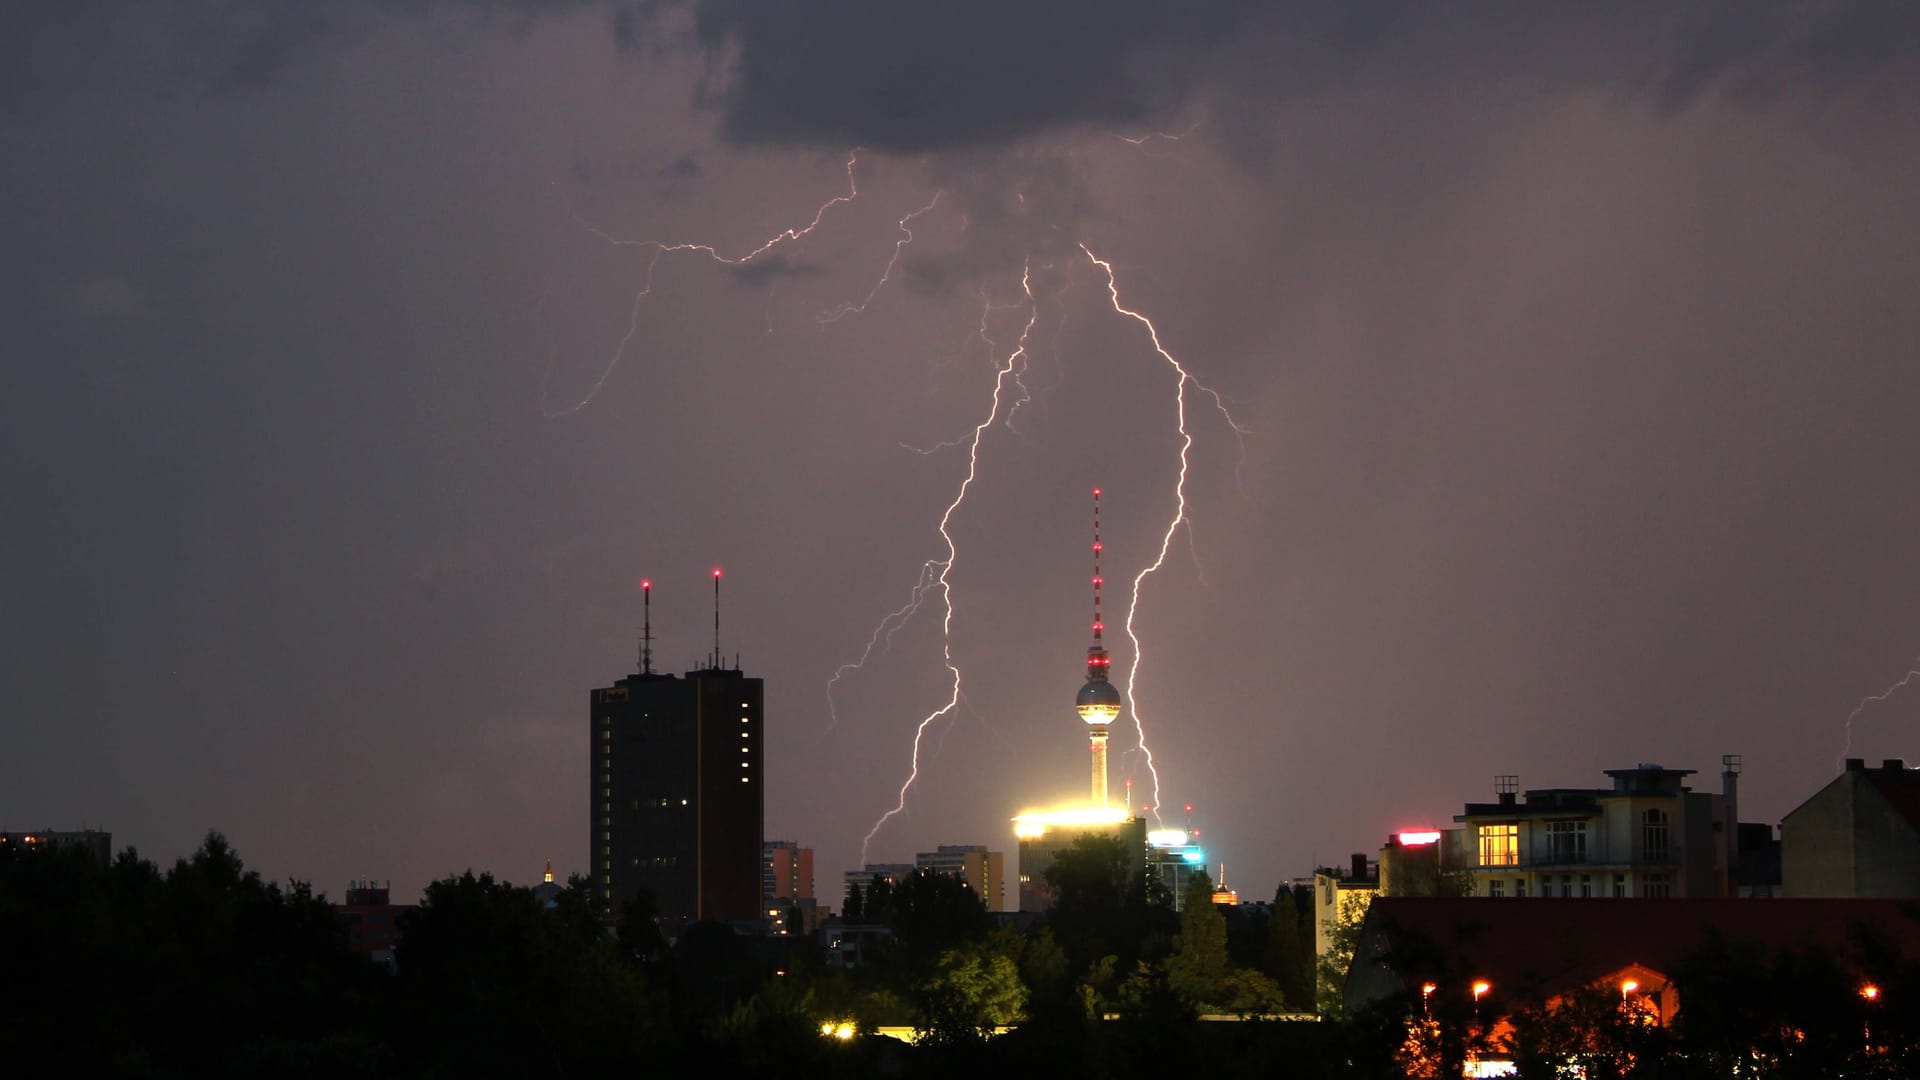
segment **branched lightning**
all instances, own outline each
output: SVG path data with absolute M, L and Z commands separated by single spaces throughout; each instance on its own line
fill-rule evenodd
M 936 581 L 935 568 L 941 564 L 936 560 L 928 560 L 923 564 L 918 578 L 905 605 L 887 614 L 876 626 L 864 650 L 857 660 L 841 665 L 828 680 L 826 690 L 830 719 L 827 731 L 833 730 L 839 719 L 833 689 L 843 677 L 854 671 L 863 669 L 877 647 L 884 653 L 890 649 L 895 636 L 918 612 L 930 587 Z
M 847 315 L 864 313 L 883 287 L 888 283 L 906 245 L 910 244 L 914 237 L 909 224 L 917 218 L 932 211 L 944 195 L 944 191 L 936 191 L 931 200 L 920 208 L 907 214 L 898 221 L 898 229 L 904 235 L 897 242 L 892 255 L 878 279 L 863 300 L 856 302 L 844 302 L 830 311 L 822 312 L 817 318 L 818 323 L 823 326 L 836 322 Z
M 1029 314 L 1017 345 L 999 366 L 996 373 L 989 412 L 974 428 L 969 446 L 968 471 L 940 520 L 938 530 L 946 546 L 946 558 L 939 563 L 940 571 L 936 581 L 940 591 L 944 611 L 942 625 L 943 661 L 951 680 L 949 700 L 919 721 L 914 734 L 909 776 L 900 788 L 896 805 L 879 818 L 862 842 L 861 863 L 865 866 L 873 839 L 889 820 L 904 811 L 908 792 L 917 778 L 922 740 L 929 726 L 955 709 L 961 701 L 961 673 L 952 655 L 952 625 L 954 616 L 950 575 L 957 558 L 957 548 L 949 528 L 953 516 L 965 500 L 978 471 L 979 452 L 984 433 L 999 420 L 1004 387 L 1024 357 L 1028 340 L 1038 316 L 1038 306 L 1033 298 L 1030 263 L 1022 274 L 1022 287 L 1027 299 Z
M 1851 750 L 1854 723 L 1870 704 L 1885 702 L 1895 693 L 1920 676 L 1920 666 L 1909 669 L 1904 675 L 1881 692 L 1861 699 L 1847 717 L 1844 724 L 1845 736 L 1842 752 L 1836 760 L 1836 767 L 1843 770 L 1846 757 Z M 1920 658 L 1916 658 L 1915 664 L 1920 665 Z
M 1168 522 L 1154 560 L 1134 577 L 1124 627 L 1133 647 L 1125 688 L 1129 714 L 1135 727 L 1138 743 L 1152 780 L 1153 793 L 1150 808 L 1159 819 L 1160 784 L 1151 749 L 1148 744 L 1135 690 L 1144 655 L 1135 625 L 1144 580 L 1165 564 L 1173 537 L 1188 520 L 1185 488 L 1193 439 L 1187 424 L 1186 389 L 1189 383 L 1212 397 L 1214 404 L 1238 438 L 1246 432 L 1230 415 L 1221 396 L 1202 384 L 1163 345 L 1155 325 L 1147 316 L 1125 306 L 1120 300 L 1115 272 L 1111 263 L 1102 259 L 1083 244 L 1079 248 L 1105 273 L 1110 302 L 1116 312 L 1139 323 L 1146 330 L 1153 349 L 1177 374 L 1175 401 L 1178 433 L 1181 441 L 1175 494 L 1176 512 Z
M 756 247 L 742 255 L 728 256 L 711 243 L 695 241 L 672 242 L 656 239 L 635 239 L 619 237 L 583 219 L 562 198 L 567 215 L 579 227 L 613 247 L 639 247 L 651 249 L 642 287 L 636 294 L 630 308 L 629 326 L 600 374 L 586 394 L 572 405 L 558 409 L 549 408 L 545 398 L 546 377 L 542 381 L 541 413 L 549 419 L 578 412 L 593 400 L 618 366 L 637 331 L 640 307 L 653 289 L 655 272 L 663 254 L 697 251 L 719 264 L 738 267 L 748 264 L 782 244 L 802 239 L 815 231 L 833 207 L 854 201 L 858 196 L 856 170 L 860 149 L 850 150 L 845 166 L 848 191 L 829 199 L 818 207 L 811 221 L 803 227 L 791 227 L 774 234 Z

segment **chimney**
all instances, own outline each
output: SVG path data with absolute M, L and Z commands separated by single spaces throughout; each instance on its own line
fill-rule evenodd
M 1351 880 L 1364 880 L 1367 876 L 1367 856 L 1363 853 L 1353 853 L 1350 860 Z
M 1882 767 L 1882 771 L 1892 773 L 1899 773 L 1905 770 L 1904 759 L 1884 759 Z
M 1859 758 L 1846 758 L 1844 763 L 1845 771 L 1849 772 L 1862 771 L 1865 769 L 1865 759 Z

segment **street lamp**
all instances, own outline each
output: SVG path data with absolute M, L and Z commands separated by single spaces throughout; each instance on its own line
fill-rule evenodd
M 1484 980 L 1476 980 L 1471 987 L 1474 1000 L 1477 1005 L 1481 999 L 1491 988 L 1491 984 Z
M 1627 979 L 1620 984 L 1620 988 L 1623 1002 L 1632 994 L 1639 989 L 1639 985 L 1637 981 L 1632 979 Z
M 1423 1009 L 1423 1014 L 1429 1013 L 1429 1002 L 1432 995 L 1437 989 L 1437 984 L 1431 982 L 1427 982 L 1422 985 L 1421 989 Z

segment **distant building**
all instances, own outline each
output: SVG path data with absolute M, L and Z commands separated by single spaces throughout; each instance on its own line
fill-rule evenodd
M 591 693 L 591 844 L 593 876 L 604 916 L 614 920 L 643 887 L 655 896 L 663 934 L 674 940 L 695 920 L 748 921 L 760 918 L 764 773 L 762 680 L 723 665 L 716 643 L 707 666 L 680 677 L 652 672 L 649 623 L 643 642 L 640 671 Z M 716 611 L 719 574 L 715 571 Z
M 1726 896 L 1732 892 L 1738 837 L 1729 808 L 1736 804 L 1738 757 L 1728 756 L 1724 793 L 1694 792 L 1683 781 L 1695 771 L 1643 764 L 1630 769 L 1605 770 L 1612 787 L 1530 789 L 1520 796 L 1514 776 L 1498 777 L 1495 803 L 1469 804 L 1454 819 L 1465 827 L 1443 833 L 1443 849 L 1436 853 L 1442 865 L 1468 877 L 1471 895 L 1483 897 L 1622 898 L 1673 898 Z
M 763 903 L 770 904 L 776 900 L 814 899 L 814 853 L 812 848 L 804 848 L 791 841 L 765 841 L 762 846 L 761 896 Z
M 542 883 L 534 887 L 532 891 L 544 910 L 557 907 L 558 897 L 565 892 L 565 887 L 555 881 L 550 857 L 545 864 Z
M 1339 990 L 1339 985 L 1332 980 L 1332 967 L 1327 962 L 1351 941 L 1342 942 L 1341 927 L 1358 927 L 1378 892 L 1380 883 L 1380 865 L 1361 853 L 1353 853 L 1345 870 L 1329 867 L 1317 869 L 1313 879 L 1314 945 L 1317 962 L 1315 966 L 1318 997 L 1325 999 Z
M 112 857 L 111 833 L 100 830 L 85 829 L 73 831 L 39 830 L 35 831 L 0 831 L 0 849 L 29 850 L 40 848 L 51 850 L 81 849 L 89 853 L 98 867 L 105 870 L 111 863 Z
M 1145 818 L 1128 816 L 1124 810 L 1114 809 L 1105 817 L 1075 812 L 1024 815 L 1015 821 L 1018 839 L 1019 911 L 1041 912 L 1051 909 L 1058 897 L 1046 878 L 1046 872 L 1061 852 L 1071 850 L 1081 837 L 1115 837 L 1122 840 L 1141 871 L 1148 867 L 1147 829 Z
M 1157 882 L 1166 889 L 1176 912 L 1184 911 L 1187 883 L 1193 874 L 1205 872 L 1206 855 L 1195 834 L 1188 829 L 1160 829 L 1147 832 L 1148 856 L 1151 870 Z
M 395 966 L 394 951 L 400 937 L 399 919 L 401 915 L 417 909 L 418 905 L 398 905 L 391 903 L 389 883 L 377 884 L 371 880 L 350 882 L 343 903 L 333 905 L 333 911 L 347 924 L 350 950 L 390 969 Z
M 845 871 L 843 875 L 843 911 L 855 888 L 859 889 L 863 900 L 870 893 L 876 878 L 885 880 L 890 885 L 895 885 L 913 874 L 916 866 L 904 863 L 869 863 L 861 869 Z
M 933 852 L 923 852 L 916 855 L 915 868 L 960 877 L 991 912 L 1004 910 L 1004 853 L 990 850 L 984 845 L 941 845 Z
M 1797 898 L 1836 897 L 1920 897 L 1920 770 L 1909 770 L 1901 759 L 1889 759 L 1877 768 L 1868 768 L 1863 759 L 1847 759 L 1842 773 L 1784 817 L 1781 826 L 1782 887 L 1786 896 Z

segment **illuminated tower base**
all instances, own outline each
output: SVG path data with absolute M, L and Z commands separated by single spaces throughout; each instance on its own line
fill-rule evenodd
M 1104 809 L 1108 806 L 1107 754 L 1108 732 L 1105 727 L 1097 727 L 1090 730 L 1091 766 L 1091 785 L 1092 805 Z

